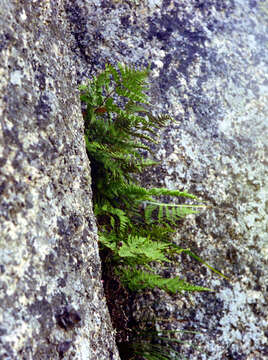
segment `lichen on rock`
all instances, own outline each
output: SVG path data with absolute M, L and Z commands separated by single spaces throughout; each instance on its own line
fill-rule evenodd
M 105 301 L 101 279 L 101 266 L 98 252 L 96 227 L 91 204 L 90 171 L 83 136 L 83 124 L 77 87 L 76 67 L 70 47 L 74 40 L 70 32 L 62 1 L 23 2 L 9 1 L 0 4 L 1 50 L 0 107 L 1 111 L 0 180 L 1 203 L 0 208 L 0 285 L 0 359 L 104 359 L 119 359 L 113 336 L 113 331 Z
M 167 327 L 174 330 L 196 330 L 198 335 L 183 334 L 179 337 L 188 341 L 188 345 L 180 345 L 180 351 L 188 359 L 262 359 L 267 357 L 267 331 L 265 327 L 267 320 L 267 215 L 267 102 L 268 89 L 267 84 L 267 16 L 263 9 L 264 3 L 237 0 L 227 1 L 188 1 L 166 0 L 154 2 L 145 0 L 135 4 L 130 1 L 94 1 L 89 6 L 78 0 L 73 3 L 75 11 L 70 7 L 67 12 L 81 52 L 85 56 L 91 55 L 91 69 L 84 68 L 79 75 L 82 81 L 90 73 L 99 71 L 105 62 L 123 62 L 139 66 L 151 63 L 152 102 L 157 110 L 169 112 L 177 121 L 162 133 L 160 146 L 154 148 L 155 158 L 162 161 L 162 165 L 144 177 L 144 184 L 184 189 L 196 194 L 209 204 L 208 208 L 198 216 L 186 219 L 179 230 L 176 240 L 179 245 L 190 248 L 210 264 L 222 271 L 232 279 L 228 282 L 217 278 L 205 268 L 184 256 L 178 260 L 178 269 L 165 269 L 169 274 L 184 276 L 189 280 L 215 289 L 215 294 L 200 294 L 169 297 L 160 292 L 137 297 L 136 306 L 136 319 L 157 317 L 159 328 Z
M 185 256 L 178 258 L 178 267 L 165 269 L 166 274 L 184 276 L 189 281 L 215 289 L 215 293 L 169 296 L 160 291 L 137 296 L 133 310 L 136 319 L 157 318 L 158 329 L 195 330 L 199 334 L 181 333 L 179 338 L 188 342 L 177 346 L 181 354 L 190 359 L 265 359 L 268 353 L 267 342 L 267 211 L 267 106 L 268 90 L 267 67 L 268 50 L 266 2 L 247 0 L 183 0 L 132 1 L 104 0 L 84 1 L 80 0 L 20 2 L 14 0 L 0 3 L 0 57 L 1 61 L 0 96 L 1 137 L 0 154 L 1 234 L 0 245 L 0 359 L 119 359 L 101 284 L 96 227 L 91 205 L 90 174 L 83 138 L 83 123 L 76 85 L 103 68 L 106 62 L 122 62 L 139 66 L 151 64 L 152 102 L 156 110 L 169 112 L 177 120 L 162 133 L 160 146 L 154 148 L 155 157 L 163 164 L 143 178 L 145 185 L 159 185 L 187 190 L 204 199 L 210 206 L 198 216 L 188 218 L 182 223 L 175 240 L 180 246 L 189 247 L 210 264 L 232 278 L 229 282 L 216 277 L 204 267 Z

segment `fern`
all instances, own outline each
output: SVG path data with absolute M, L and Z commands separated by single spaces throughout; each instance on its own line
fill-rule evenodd
M 116 226 L 117 224 L 120 233 L 122 233 L 131 225 L 130 220 L 124 211 L 118 208 L 116 208 L 112 207 L 110 203 L 104 203 L 103 205 L 97 204 L 94 207 L 94 212 L 96 217 L 99 218 L 102 216 L 108 216 L 109 219 L 110 217 L 110 223 L 112 230 L 116 230 Z
M 99 234 L 99 240 L 101 244 L 102 245 L 106 248 L 110 249 L 115 255 L 117 251 L 117 237 L 113 234 L 112 233 L 109 237 L 106 233 L 102 232 L 100 233 Z
M 125 268 L 121 270 L 121 278 L 124 283 L 133 291 L 143 290 L 148 288 L 151 289 L 158 288 L 173 294 L 183 291 L 212 291 L 211 289 L 200 286 L 190 284 L 183 280 L 178 277 L 172 278 L 164 278 L 159 275 L 146 272 L 141 270 Z
M 176 221 L 180 220 L 183 217 L 190 214 L 195 214 L 199 212 L 197 209 L 201 208 L 201 206 L 195 205 L 184 205 L 172 204 L 168 204 L 157 202 L 147 202 L 145 210 L 145 221 L 148 223 L 157 222 L 160 224 L 167 222 L 176 225 Z M 156 209 L 157 213 L 157 217 L 155 219 L 152 214 Z
M 136 173 L 142 173 L 146 167 L 157 165 L 156 161 L 145 159 L 140 150 L 150 151 L 149 143 L 157 143 L 159 130 L 171 119 L 169 115 L 155 115 L 149 109 L 149 103 L 147 93 L 149 68 L 139 70 L 120 64 L 116 68 L 110 64 L 106 64 L 105 70 L 86 84 L 80 87 L 85 125 L 85 137 L 87 153 L 91 163 L 94 210 L 97 220 L 100 233 L 100 244 L 112 251 L 114 261 L 121 264 L 124 283 L 131 289 L 153 288 L 157 286 L 169 292 L 174 292 L 184 290 L 204 290 L 204 288 L 191 285 L 177 278 L 171 279 L 164 279 L 157 275 L 136 270 L 134 265 L 139 264 L 151 269 L 150 264 L 154 262 L 170 261 L 170 257 L 186 250 L 172 247 L 171 236 L 181 218 L 189 214 L 195 214 L 203 206 L 198 204 L 199 199 L 188 192 L 161 188 L 146 189 L 138 184 L 136 178 Z M 173 197 L 196 202 L 197 204 L 186 204 L 166 203 L 158 200 L 162 197 Z
M 119 250 L 118 255 L 122 258 L 128 258 L 128 263 L 131 262 L 135 265 L 136 264 L 145 264 L 149 263 L 153 261 L 163 262 L 164 261 L 169 262 L 170 260 L 165 256 L 165 252 L 169 246 L 166 242 L 161 242 L 153 241 L 149 238 L 138 236 L 129 235 L 127 240 L 122 242 Z
M 153 188 L 147 189 L 139 184 L 137 180 L 137 174 L 141 173 L 149 166 L 155 166 L 159 162 L 145 158 L 144 153 L 152 154 L 150 144 L 158 144 L 160 131 L 171 119 L 169 115 L 156 115 L 151 112 L 147 92 L 149 88 L 147 80 L 149 72 L 149 68 L 139 70 L 120 64 L 116 68 L 108 63 L 103 72 L 96 76 L 86 84 L 80 86 L 80 90 L 85 128 L 85 138 L 87 153 L 91 164 L 93 199 L 94 211 L 97 221 L 101 254 L 112 273 L 120 276 L 122 284 L 132 291 L 139 291 L 158 288 L 172 294 L 183 291 L 212 291 L 207 288 L 191 284 L 177 277 L 171 278 L 164 278 L 154 272 L 153 267 L 154 263 L 170 262 L 183 252 L 189 255 L 220 275 L 226 277 L 189 250 L 182 248 L 172 243 L 172 236 L 183 217 L 189 214 L 195 214 L 204 206 L 196 196 L 185 191 L 173 190 L 162 188 Z M 155 343 L 149 344 L 145 342 L 140 349 L 134 346 L 134 354 L 149 360 L 158 359 L 174 359 L 174 351 L 168 344 L 164 347 Z M 111 264 L 115 265 L 115 270 L 111 269 Z M 171 198 L 177 201 L 166 201 Z
M 96 77 L 87 85 L 80 86 L 81 94 L 81 100 L 85 107 L 84 115 L 85 121 L 85 135 L 88 154 L 91 161 L 99 169 L 93 180 L 93 189 L 98 182 L 98 191 L 100 191 L 100 185 L 105 191 L 105 198 L 112 199 L 114 195 L 113 192 L 114 181 L 118 182 L 122 185 L 135 182 L 133 174 L 143 171 L 147 166 L 152 165 L 152 161 L 145 161 L 138 150 L 141 149 L 151 151 L 144 141 L 157 143 L 157 132 L 153 130 L 164 126 L 169 117 L 167 116 L 153 116 L 141 103 L 148 104 L 148 100 L 147 96 L 144 92 L 148 87 L 146 80 L 148 75 L 148 69 L 138 71 L 132 68 L 118 64 L 118 71 L 112 65 L 108 64 L 103 73 Z

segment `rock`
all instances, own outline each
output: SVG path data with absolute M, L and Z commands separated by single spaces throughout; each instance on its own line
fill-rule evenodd
M 101 282 L 101 267 L 98 251 L 96 226 L 92 210 L 90 182 L 90 170 L 83 137 L 83 122 L 77 86 L 77 68 L 71 48 L 76 43 L 69 30 L 69 23 L 62 1 L 32 1 L 28 2 L 2 1 L 0 5 L 0 62 L 1 66 L 0 95 L 1 138 L 0 153 L 1 232 L 0 243 L 0 359 L 34 359 L 38 360 L 51 359 L 119 359 Z
M 268 56 L 267 3 L 248 0 L 217 1 L 172 0 L 154 1 L 93 1 L 89 4 L 80 0 L 76 0 L 66 9 L 77 44 L 74 50 L 79 56 L 80 71 L 77 78 L 83 81 L 89 75 L 102 69 L 105 62 L 121 62 L 144 66 L 151 62 L 152 72 L 152 100 L 156 110 L 168 111 L 177 121 L 169 126 L 162 134 L 162 141 L 159 147 L 154 149 L 157 158 L 162 160 L 162 166 L 151 172 L 144 179 L 146 186 L 155 185 L 188 190 L 202 198 L 209 205 L 199 216 L 187 218 L 179 230 L 176 240 L 179 245 L 189 247 L 211 265 L 230 277 L 230 281 L 224 280 L 211 273 L 208 269 L 185 256 L 178 259 L 177 268 L 168 268 L 170 275 L 180 275 L 197 284 L 213 288 L 215 293 L 200 293 L 189 295 L 168 296 L 162 292 L 138 296 L 136 304 L 136 318 L 143 318 L 152 314 L 158 318 L 158 327 L 176 330 L 196 330 L 199 334 L 181 333 L 178 337 L 188 341 L 188 345 L 181 345 L 178 350 L 188 359 L 263 359 L 268 356 L 267 339 L 267 253 L 268 238 L 267 233 L 267 127 L 268 93 L 267 62 Z M 86 64 L 90 56 L 91 69 Z
M 137 297 L 134 310 L 137 319 L 156 317 L 158 329 L 193 330 L 199 333 L 176 333 L 178 338 L 188 342 L 177 346 L 180 353 L 188 359 L 228 359 L 259 360 L 267 357 L 267 264 L 268 258 L 267 239 L 267 100 L 268 94 L 267 61 L 268 56 L 267 3 L 250 0 L 126 0 L 89 0 L 62 1 L 2 2 L 0 46 L 1 55 L 1 145 L 0 164 L 1 168 L 0 311 L 0 359 L 118 359 L 101 285 L 95 221 L 92 212 L 89 167 L 83 143 L 83 125 L 76 85 L 103 68 L 108 61 L 114 64 L 119 61 L 144 67 L 151 62 L 152 102 L 156 110 L 169 112 L 176 120 L 162 134 L 162 143 L 154 149 L 155 157 L 163 161 L 161 166 L 143 178 L 146 184 L 187 190 L 201 197 L 209 206 L 199 216 L 187 217 L 179 230 L 175 240 L 181 247 L 189 247 L 211 265 L 230 277 L 230 281 L 223 280 L 195 261 L 185 256 L 178 258 L 177 266 L 165 270 L 171 275 L 180 275 L 191 282 L 215 289 L 215 293 L 179 294 L 173 297 L 157 290 Z

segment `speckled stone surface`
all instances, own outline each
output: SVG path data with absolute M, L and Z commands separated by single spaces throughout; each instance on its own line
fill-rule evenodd
M 198 216 L 186 218 L 175 239 L 179 245 L 190 248 L 209 263 L 229 276 L 231 281 L 222 280 L 189 257 L 179 257 L 177 267 L 167 268 L 165 274 L 182 276 L 191 282 L 213 288 L 216 292 L 169 296 L 160 291 L 150 292 L 138 297 L 135 306 L 137 318 L 144 319 L 157 316 L 159 329 L 194 330 L 199 334 L 183 333 L 177 337 L 187 342 L 178 348 L 185 359 L 238 360 L 260 360 L 268 358 L 267 264 L 268 260 L 267 196 L 268 40 L 268 1 L 242 0 L 123 0 L 16 1 L 0 2 L 1 26 L 0 44 L 1 68 L 1 174 L 0 305 L 1 359 L 58 359 L 99 359 L 118 358 L 100 284 L 100 266 L 95 235 L 95 225 L 90 205 L 89 172 L 82 136 L 82 123 L 76 85 L 104 67 L 105 62 L 144 65 L 151 63 L 152 102 L 157 110 L 167 111 L 177 120 L 163 132 L 160 146 L 155 148 L 155 157 L 162 160 L 163 165 L 143 178 L 147 185 L 164 185 L 170 188 L 186 189 L 204 199 L 211 206 Z M 71 319 L 75 320 L 69 330 L 59 327 Z M 72 304 L 78 314 L 67 307 Z
M 162 166 L 146 175 L 144 180 L 147 185 L 164 185 L 170 188 L 186 189 L 202 198 L 210 207 L 199 215 L 185 220 L 176 237 L 177 244 L 190 248 L 210 264 L 231 278 L 229 282 L 217 277 L 204 267 L 186 257 L 179 258 L 177 268 L 168 268 L 165 273 L 184 276 L 188 281 L 213 288 L 216 293 L 203 293 L 187 295 L 169 296 L 160 291 L 139 296 L 136 305 L 136 318 L 157 317 L 160 328 L 199 331 L 197 335 L 183 333 L 178 337 L 188 342 L 179 348 L 185 359 L 238 360 L 259 360 L 268 358 L 267 335 L 268 311 L 267 306 L 268 264 L 267 206 L 268 80 L 268 30 L 267 1 L 239 0 L 178 0 L 102 1 L 96 0 L 89 2 L 76 0 L 66 9 L 78 46 L 73 51 L 79 64 L 78 81 L 101 69 L 107 61 L 114 63 L 121 61 L 128 64 L 145 65 L 151 62 L 152 100 L 156 109 L 169 112 L 177 120 L 163 132 L 161 145 L 154 149 L 156 159 L 162 159 Z M 89 58 L 91 67 L 85 66 Z
M 119 359 L 113 338 L 113 334 L 103 292 L 94 218 L 92 214 L 89 164 L 87 159 L 83 137 L 83 124 L 76 78 L 76 67 L 70 47 L 76 42 L 70 32 L 63 1 L 4 1 L 0 2 L 0 114 L 1 121 L 0 138 L 0 328 L 0 360 L 18 360 L 73 359 L 96 360 Z

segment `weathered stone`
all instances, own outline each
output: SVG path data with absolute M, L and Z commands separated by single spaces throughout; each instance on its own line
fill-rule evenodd
M 186 219 L 177 235 L 177 243 L 192 250 L 232 279 L 228 282 L 216 277 L 203 266 L 186 257 L 179 258 L 177 268 L 168 268 L 169 274 L 185 276 L 189 281 L 215 289 L 215 293 L 169 296 L 160 291 L 141 296 L 136 300 L 136 318 L 157 316 L 159 328 L 199 331 L 198 335 L 184 333 L 180 338 L 188 341 L 189 346 L 181 344 L 180 351 L 187 359 L 263 359 L 267 357 L 267 256 L 267 155 L 268 69 L 267 2 L 247 0 L 133 0 L 13 1 L 1 1 L 1 32 L 0 37 L 1 79 L 1 149 L 0 160 L 1 170 L 0 309 L 1 359 L 99 359 L 118 358 L 102 293 L 95 224 L 91 208 L 90 178 L 82 134 L 83 128 L 76 85 L 102 68 L 105 62 L 147 65 L 150 61 L 152 69 L 152 101 L 157 110 L 168 111 L 178 121 L 163 132 L 161 145 L 155 149 L 156 157 L 164 162 L 143 181 L 150 184 L 189 190 L 202 198 L 211 206 L 198 216 Z
M 79 57 L 80 70 L 77 78 L 82 79 L 104 67 L 105 62 L 145 65 L 152 63 L 153 101 L 157 110 L 168 111 L 178 121 L 163 132 L 160 146 L 155 148 L 156 158 L 163 160 L 162 166 L 149 174 L 145 181 L 147 185 L 164 185 L 170 188 L 186 189 L 204 199 L 209 206 L 198 216 L 185 220 L 177 236 L 177 241 L 181 246 L 190 247 L 206 261 L 230 277 L 230 281 L 224 281 L 196 262 L 185 257 L 178 260 L 178 267 L 169 269 L 169 274 L 182 276 L 195 283 L 213 288 L 216 293 L 172 296 L 157 291 L 150 296 L 141 296 L 137 302 L 137 319 L 156 314 L 161 328 L 197 330 L 199 335 L 183 334 L 189 345 L 181 345 L 180 351 L 188 359 L 262 359 L 267 357 L 267 274 L 267 191 L 267 152 L 268 70 L 267 3 L 247 0 L 217 1 L 178 0 L 148 1 L 93 1 L 89 3 L 79 0 L 75 0 L 66 9 L 78 45 L 75 50 Z M 89 58 L 92 68 L 85 65 Z
M 63 1 L 14 1 L 0 2 L 0 62 L 1 66 L 0 91 L 1 142 L 0 149 L 0 190 L 1 196 L 0 215 L 1 219 L 0 256 L 0 360 L 37 359 L 86 359 L 119 359 L 113 338 L 113 332 L 103 293 L 95 223 L 92 211 L 89 164 L 85 150 L 83 135 L 83 127 L 76 76 L 77 68 L 70 50 L 75 42 L 70 32 Z

